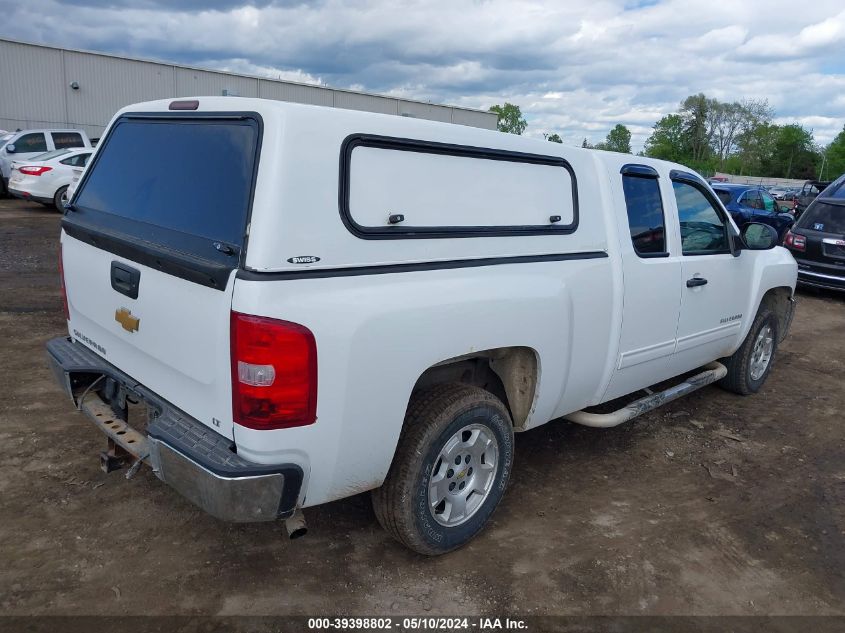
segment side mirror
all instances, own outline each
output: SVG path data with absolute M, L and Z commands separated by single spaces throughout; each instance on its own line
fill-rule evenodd
M 14 144 L 7 144 L 5 148 L 7 153 L 12 154 L 16 152 L 16 148 Z
M 778 243 L 778 233 L 774 228 L 768 225 L 759 223 L 749 223 L 743 228 L 741 237 L 745 245 L 748 250 L 766 250 L 774 248 Z

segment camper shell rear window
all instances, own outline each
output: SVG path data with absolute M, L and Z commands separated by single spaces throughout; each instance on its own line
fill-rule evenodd
M 230 271 L 240 266 L 252 203 L 262 135 L 262 122 L 258 113 L 191 113 L 124 114 L 110 129 L 78 187 L 62 226 L 72 236 L 114 253 L 211 287 L 222 289 Z
M 486 148 L 361 134 L 346 137 L 341 152 L 340 195 L 341 215 L 345 225 L 355 235 L 364 239 L 445 238 L 527 234 L 532 235 L 572 233 L 578 226 L 578 199 L 575 172 L 564 158 Z
M 80 209 L 111 214 L 169 230 L 181 232 L 239 247 L 243 245 L 247 215 L 249 211 L 258 131 L 253 119 L 182 119 L 127 118 L 117 122 L 99 151 L 95 162 L 74 199 L 74 205 Z

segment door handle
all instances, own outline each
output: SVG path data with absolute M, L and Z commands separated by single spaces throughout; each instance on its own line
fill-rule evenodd
M 708 282 L 708 280 L 703 278 L 698 277 L 694 277 L 687 280 L 686 285 L 689 288 L 697 287 L 706 285 Z
M 111 275 L 110 273 L 111 286 L 114 290 L 133 299 L 137 299 L 138 295 L 140 278 L 140 271 L 124 264 L 113 261 L 111 264 Z

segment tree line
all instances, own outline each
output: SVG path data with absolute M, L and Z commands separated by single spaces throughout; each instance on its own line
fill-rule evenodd
M 802 179 L 833 179 L 845 172 L 845 126 L 829 145 L 823 146 L 815 141 L 812 131 L 797 123 L 781 125 L 773 123 L 774 111 L 765 99 L 747 99 L 731 102 L 724 102 L 699 94 L 689 96 L 680 103 L 677 112 L 663 116 L 655 125 L 640 155 L 681 163 L 707 175 L 719 171 L 733 174 Z M 498 115 L 498 130 L 522 135 L 528 125 L 518 105 L 506 103 L 489 108 Z M 617 124 L 609 132 L 603 142 L 591 145 L 585 137 L 581 147 L 631 153 L 631 133 L 625 125 Z M 543 133 L 545 140 L 563 143 L 558 133 Z

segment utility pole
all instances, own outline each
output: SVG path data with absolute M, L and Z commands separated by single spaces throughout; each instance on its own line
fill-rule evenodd
M 822 181 L 824 180 L 823 176 L 825 167 L 827 150 L 826 149 L 823 155 L 823 160 L 819 175 L 819 180 Z

